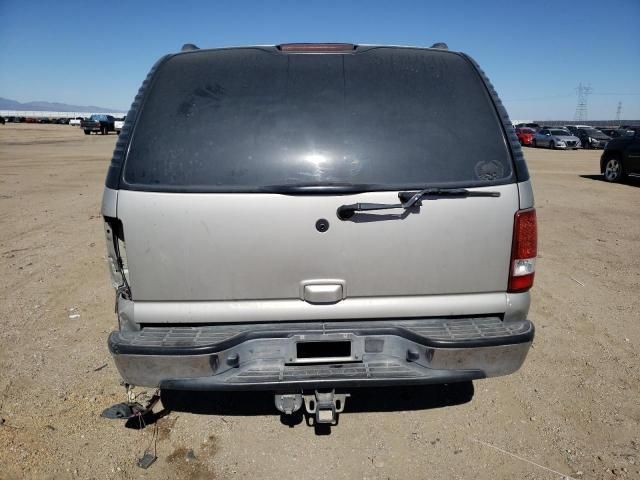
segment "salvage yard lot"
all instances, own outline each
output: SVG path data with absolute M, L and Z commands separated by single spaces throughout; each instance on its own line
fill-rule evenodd
M 124 400 L 124 392 L 105 345 L 108 333 L 115 327 L 114 298 L 107 275 L 100 205 L 103 181 L 116 136 L 84 136 L 80 130 L 65 125 L 8 124 L 0 128 L 0 478 L 322 478 L 496 478 L 561 479 L 557 472 L 577 478 L 640 478 L 640 179 L 611 185 L 599 179 L 599 151 L 524 150 L 534 185 L 539 223 L 539 257 L 530 318 L 537 326 L 535 343 L 521 371 L 509 376 L 450 387 L 353 391 L 347 409 L 329 435 L 318 435 L 303 423 L 292 426 L 282 424 L 269 396 L 253 394 L 231 396 L 170 394 L 164 404 L 173 411 L 158 421 L 157 462 L 145 471 L 134 464 L 152 440 L 153 426 L 140 431 L 98 416 L 105 407 Z

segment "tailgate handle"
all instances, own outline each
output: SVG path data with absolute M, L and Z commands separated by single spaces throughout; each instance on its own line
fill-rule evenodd
M 343 299 L 343 285 L 339 284 L 314 284 L 312 285 L 304 285 L 303 292 L 303 298 L 306 302 L 314 304 L 326 304 L 337 303 Z

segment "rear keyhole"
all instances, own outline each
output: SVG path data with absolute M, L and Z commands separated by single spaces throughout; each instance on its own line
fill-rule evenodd
M 323 233 L 327 231 L 329 227 L 329 222 L 325 219 L 319 219 L 316 223 L 316 228 L 319 232 Z

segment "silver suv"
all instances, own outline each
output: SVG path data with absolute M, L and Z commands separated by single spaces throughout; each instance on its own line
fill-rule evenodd
M 512 373 L 522 365 L 534 337 L 534 325 L 527 319 L 536 258 L 536 221 L 531 184 L 521 149 L 507 115 L 488 79 L 468 55 L 447 50 L 441 43 L 430 49 L 342 44 L 288 44 L 284 45 L 200 50 L 191 46 L 156 62 L 126 117 L 108 173 L 102 207 L 119 324 L 107 342 L 121 376 L 127 384 L 168 389 L 209 390 L 271 390 L 279 409 L 289 414 L 305 405 L 318 422 L 332 422 L 344 405 L 344 391 L 356 387 L 458 382 Z

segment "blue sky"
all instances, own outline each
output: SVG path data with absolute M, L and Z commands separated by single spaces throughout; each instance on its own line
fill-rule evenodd
M 471 54 L 486 71 L 504 101 L 512 119 L 573 119 L 577 83 L 590 84 L 594 92 L 589 98 L 589 119 L 614 119 L 618 102 L 622 101 L 622 118 L 640 119 L 640 0 L 494 2 L 488 1 L 321 1 L 224 1 L 143 2 L 111 0 L 107 2 L 75 1 L 0 0 L 0 96 L 20 101 L 41 100 L 127 109 L 150 66 L 164 53 L 177 51 L 183 43 L 192 42 L 202 47 L 295 42 L 342 42 L 428 46 L 437 41 L 445 41 L 450 48 Z

